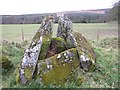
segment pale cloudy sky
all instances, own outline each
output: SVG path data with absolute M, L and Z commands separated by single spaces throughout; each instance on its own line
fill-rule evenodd
M 64 11 L 80 10 L 96 9 L 111 8 L 114 3 L 115 2 L 118 0 L 0 0 L 0 15 L 13 15 L 28 14 L 43 13 L 59 12 Z

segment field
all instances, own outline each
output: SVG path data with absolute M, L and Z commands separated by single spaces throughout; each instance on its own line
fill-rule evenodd
M 96 70 L 93 72 L 88 72 L 86 75 L 86 81 L 79 85 L 75 82 L 68 82 L 63 85 L 57 85 L 59 86 L 51 85 L 45 86 L 43 83 L 35 82 L 34 81 L 30 83 L 27 85 L 22 85 L 16 84 L 15 79 L 14 72 L 17 66 L 18 64 L 19 66 L 20 61 L 22 58 L 24 53 L 22 52 L 25 50 L 15 47 L 17 46 L 12 46 L 12 48 L 7 47 L 7 50 L 6 48 L 8 54 L 13 54 L 10 56 L 8 56 L 14 65 L 14 68 L 8 72 L 5 72 L 2 78 L 3 79 L 2 84 L 0 87 L 12 87 L 17 88 L 15 87 L 22 88 L 20 87 L 27 88 L 36 88 L 34 87 L 41 88 L 118 88 L 118 74 L 118 50 L 117 46 L 118 42 L 117 43 L 118 35 L 118 28 L 117 24 L 109 23 L 96 23 L 88 24 L 74 23 L 73 26 L 73 30 L 82 33 L 86 38 L 92 46 L 97 56 Z M 39 29 L 40 25 L 38 24 L 27 24 L 21 25 L 23 24 L 14 25 L 14 24 L 12 25 L 0 25 L 0 29 L 2 26 L 2 30 L 0 33 L 2 36 L 1 42 L 3 40 L 9 41 L 7 42 L 11 43 L 12 42 L 21 44 L 22 42 L 22 31 L 23 29 L 25 40 L 27 40 L 29 44 L 31 40 L 38 29 Z M 55 24 L 54 27 L 54 37 L 56 34 L 57 28 L 57 24 Z M 4 49 L 4 46 L 3 47 Z
M 97 35 L 99 35 L 100 39 L 101 38 L 109 36 L 117 36 L 118 30 L 117 24 L 104 23 L 100 23 L 84 24 L 74 23 L 73 26 L 73 30 L 76 31 L 77 31 L 83 34 L 86 38 L 91 40 L 95 40 L 97 39 Z M 25 40 L 26 40 L 30 41 L 33 37 L 37 30 L 39 29 L 40 25 L 38 24 L 23 24 L 25 25 L 18 24 L 20 25 L 0 25 L 0 27 L 2 26 L 2 38 L 3 40 L 14 41 L 20 43 L 22 34 L 22 29 L 23 29 Z M 54 27 L 54 37 L 56 34 L 57 28 L 57 24 L 55 24 Z

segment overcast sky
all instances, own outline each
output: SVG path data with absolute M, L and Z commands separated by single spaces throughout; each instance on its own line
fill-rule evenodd
M 118 0 L 0 0 L 0 15 L 13 15 L 28 14 L 44 13 L 58 12 L 65 11 L 80 10 L 98 9 L 109 8 L 111 8 L 114 3 L 115 2 Z

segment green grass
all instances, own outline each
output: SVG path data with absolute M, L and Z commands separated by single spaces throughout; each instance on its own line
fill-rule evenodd
M 78 23 L 74 23 L 73 26 L 73 30 L 76 31 L 80 32 L 81 33 L 88 39 L 92 40 L 96 40 L 97 38 L 97 34 L 99 34 L 99 37 L 102 38 L 106 36 L 117 36 L 118 29 L 117 24 L 105 23 L 94 23 L 86 24 Z M 0 25 L 1 28 L 2 26 L 2 32 L 0 32 L 1 36 L 2 34 L 2 39 L 9 41 L 13 41 L 18 42 L 18 43 L 22 41 L 21 37 L 22 33 L 22 28 L 24 33 L 25 39 L 25 40 L 30 41 L 31 41 L 33 37 L 39 28 L 40 26 L 40 24 L 22 24 L 24 25 L 20 24 L 9 24 L 7 25 Z M 59 25 L 55 24 L 54 26 L 54 30 L 53 28 L 54 32 L 53 34 L 54 36 L 56 35 L 57 27 Z
M 40 25 L 34 25 L 30 24 L 32 25 L 28 24 L 24 25 L 20 24 L 19 25 L 0 25 L 1 26 L 2 26 L 2 39 L 9 41 L 21 42 L 22 41 L 21 38 L 22 30 L 23 28 L 24 35 L 26 40 L 30 41 L 32 39 L 36 32 L 39 28 Z
M 103 37 L 113 36 L 117 36 L 118 34 L 118 28 L 117 24 L 105 23 L 94 23 L 90 24 L 92 23 L 88 24 L 90 23 L 86 24 L 82 24 L 76 23 L 74 24 L 73 25 L 73 30 L 77 31 L 81 33 L 88 39 L 92 40 L 96 40 L 97 38 L 97 34 L 99 34 L 100 39 L 105 38 Z

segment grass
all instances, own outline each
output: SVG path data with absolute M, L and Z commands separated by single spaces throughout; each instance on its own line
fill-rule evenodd
M 117 24 L 105 23 L 94 23 L 86 24 L 78 23 L 74 23 L 73 26 L 73 30 L 76 31 L 80 32 L 81 33 L 88 39 L 92 40 L 96 40 L 97 38 L 97 34 L 99 34 L 99 37 L 102 38 L 108 36 L 117 36 L 118 30 Z M 20 43 L 22 41 L 21 37 L 22 39 L 21 35 L 22 37 L 22 28 L 24 33 L 25 39 L 25 40 L 30 41 L 31 41 L 33 37 L 39 28 L 41 26 L 38 24 L 23 24 L 25 25 L 19 24 L 14 24 L 10 25 L 10 24 L 8 25 L 0 25 L 1 28 L 2 26 L 2 32 L 0 32 L 1 36 L 2 34 L 2 39 L 9 41 L 12 41 Z M 55 24 L 54 27 L 53 31 L 54 29 L 54 36 L 56 35 L 57 27 L 59 25 Z
M 81 24 L 77 23 L 79 24 L 76 23 L 72 25 L 74 26 L 73 27 L 74 29 L 72 30 L 75 30 L 81 33 L 88 39 L 92 40 L 96 40 L 97 38 L 97 34 L 99 34 L 100 39 L 105 37 L 112 36 L 117 36 L 118 34 L 118 28 L 117 24 L 105 23 L 99 23 L 85 24 Z
M 48 84 L 50 85 L 45 85 L 41 82 L 34 81 L 34 80 L 30 83 L 26 85 L 17 84 L 16 85 L 14 72 L 19 63 L 20 63 L 23 56 L 23 50 L 22 48 L 18 48 L 15 46 L 10 47 L 6 49 L 8 53 L 12 54 L 12 56 L 9 56 L 8 54 L 9 59 L 11 60 L 14 65 L 14 68 L 13 68 L 3 76 L 2 86 L 0 83 L 0 86 L 6 87 L 23 88 L 117 88 L 118 86 L 118 77 L 120 77 L 118 73 L 118 49 L 116 48 L 114 48 L 117 43 L 116 44 L 112 44 L 111 43 L 111 47 L 106 46 L 106 44 L 102 43 L 106 40 L 102 40 L 106 37 L 117 37 L 118 27 L 117 29 L 117 24 L 103 23 L 84 24 L 74 23 L 73 26 L 74 30 L 79 32 L 83 34 L 90 42 L 90 43 L 94 49 L 96 54 L 97 54 L 96 70 L 93 72 L 89 72 L 85 73 L 85 77 L 86 81 L 81 84 L 79 84 L 73 81 L 69 82 L 65 82 L 67 83 L 60 85 L 56 85 Z M 1 28 L 2 26 L 2 32 L 0 32 L 1 35 L 2 33 L 2 39 L 6 40 L 10 42 L 21 43 L 21 38 L 22 28 L 24 31 L 25 39 L 29 42 L 31 41 L 36 32 L 39 28 L 40 25 L 38 24 L 26 24 L 22 25 L 0 25 Z M 54 29 L 54 36 L 56 35 L 57 25 L 58 24 L 55 24 Z M 99 35 L 100 40 L 96 42 L 97 36 L 98 33 Z M 105 43 L 109 41 L 112 39 L 108 39 Z M 4 45 L 3 48 L 5 47 Z M 112 43 L 112 41 L 110 42 Z

